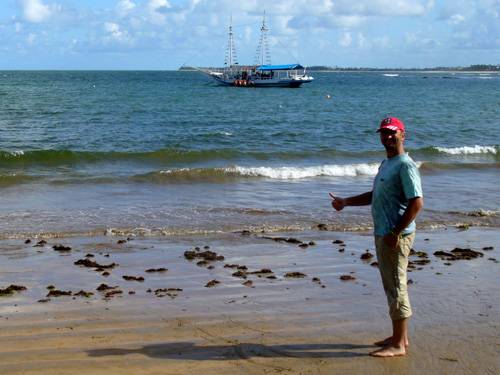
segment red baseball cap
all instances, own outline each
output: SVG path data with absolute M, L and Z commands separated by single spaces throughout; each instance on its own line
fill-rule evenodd
M 399 119 L 395 117 L 389 117 L 385 118 L 381 121 L 380 126 L 377 132 L 379 132 L 383 129 L 388 129 L 394 131 L 401 130 L 399 131 L 405 132 L 405 130 L 404 123 Z

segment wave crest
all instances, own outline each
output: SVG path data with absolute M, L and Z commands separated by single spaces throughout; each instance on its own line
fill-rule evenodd
M 305 167 L 279 167 L 275 168 L 271 167 L 235 167 L 235 171 L 242 176 L 266 177 L 271 179 L 288 180 L 300 179 L 324 176 L 331 177 L 353 177 L 361 175 L 374 175 L 378 172 L 379 163 L 373 163 L 371 164 L 358 164 L 336 165 L 328 165 Z
M 473 146 L 466 146 L 449 148 L 443 147 L 435 147 L 436 150 L 443 153 L 454 155 L 461 155 L 484 154 L 494 154 L 494 155 L 498 154 L 498 146 L 487 146 L 475 145 Z
M 193 181 L 222 182 L 244 178 L 266 178 L 278 180 L 293 180 L 320 177 L 353 177 L 362 175 L 371 176 L 377 174 L 379 163 L 373 163 L 371 164 L 324 165 L 320 166 L 300 167 L 247 167 L 237 166 L 222 168 L 184 168 L 165 170 L 134 176 L 133 178 L 138 181 L 157 182 L 189 182 Z

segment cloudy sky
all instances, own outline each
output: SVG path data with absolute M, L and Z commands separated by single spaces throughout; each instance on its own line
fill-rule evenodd
M 260 33 L 259 29 L 264 10 L 269 28 L 269 38 L 273 63 L 287 63 L 300 62 L 305 65 L 315 65 L 371 67 L 426 67 L 500 63 L 500 0 L 239 0 L 0 0 L 0 69 L 176 69 L 183 64 L 199 66 L 219 66 L 223 65 L 229 20 L 232 14 L 239 64 L 253 63 Z

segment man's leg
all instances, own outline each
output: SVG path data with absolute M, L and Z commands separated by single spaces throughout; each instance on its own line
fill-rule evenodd
M 392 320 L 393 330 L 393 335 L 391 339 L 389 344 L 383 348 L 370 353 L 370 355 L 377 357 L 387 357 L 402 356 L 406 355 L 406 348 L 405 341 L 407 340 L 408 322 L 409 318 L 405 318 L 397 320 Z
M 408 318 L 411 314 L 411 310 L 407 294 L 407 281 L 406 270 L 408 262 L 408 256 L 413 243 L 414 235 L 410 235 L 403 239 L 401 239 L 397 249 L 388 249 L 380 236 L 375 238 L 377 257 L 379 261 L 379 268 L 391 311 L 391 318 L 393 331 L 393 335 L 383 340 L 375 342 L 377 346 L 397 348 L 401 346 L 404 348 L 409 346 L 408 335 Z M 389 353 L 384 352 L 384 356 L 405 355 L 398 350 L 393 350 Z M 378 350 L 372 353 L 378 353 L 382 350 Z M 396 275 L 396 284 L 394 284 L 395 278 Z
M 400 343 L 402 342 L 406 349 L 409 347 L 408 330 L 408 318 L 397 320 L 392 320 L 393 335 L 386 338 L 386 339 L 378 341 L 374 343 L 377 346 L 385 347 L 393 344 L 394 343 Z M 400 324 L 401 321 L 405 321 Z

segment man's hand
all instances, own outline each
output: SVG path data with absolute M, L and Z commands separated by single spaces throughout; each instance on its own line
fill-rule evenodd
M 388 247 L 393 250 L 397 247 L 399 240 L 399 236 L 392 233 L 387 233 L 383 238 L 383 240 Z
M 345 199 L 337 196 L 335 196 L 331 193 L 329 193 L 330 197 L 332 198 L 332 202 L 331 203 L 333 208 L 337 210 L 338 211 L 340 211 L 346 206 Z

